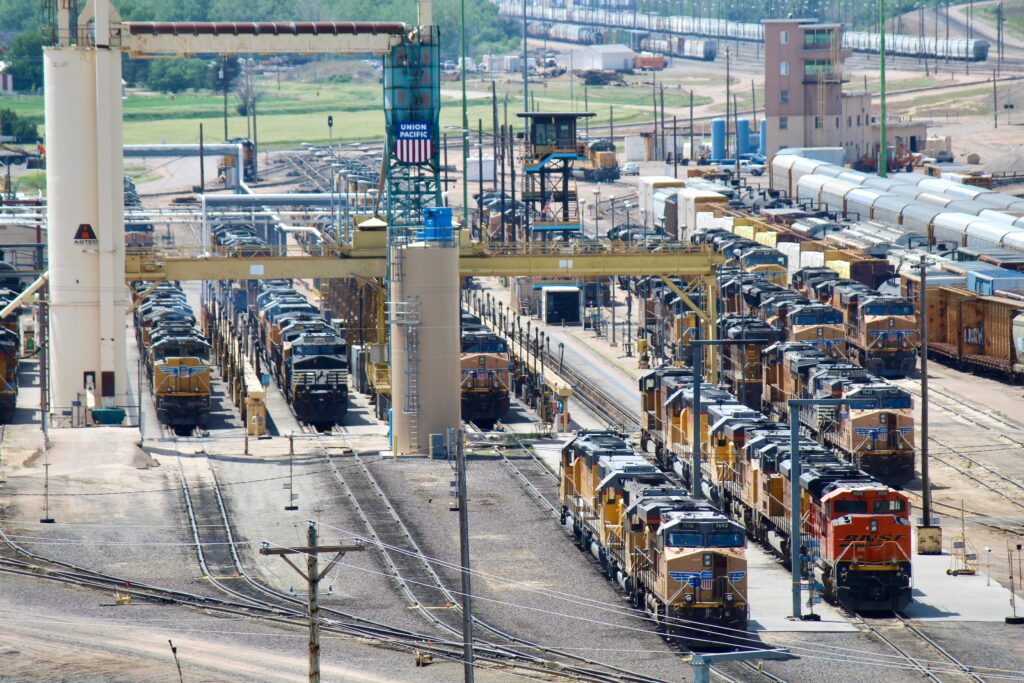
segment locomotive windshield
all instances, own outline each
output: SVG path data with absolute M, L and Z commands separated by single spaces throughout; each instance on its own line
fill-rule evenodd
M 861 500 L 835 500 L 832 505 L 833 515 L 865 514 L 868 510 L 867 501 Z
M 345 345 L 335 344 L 301 344 L 293 347 L 292 352 L 294 356 L 313 356 L 322 355 L 326 356 L 335 355 L 345 355 Z
M 500 338 L 494 337 L 485 337 L 481 338 L 463 338 L 462 353 L 508 353 L 508 346 L 506 341 Z
M 670 531 L 665 538 L 665 543 L 666 547 L 689 547 L 693 548 L 700 547 L 704 547 L 703 535 L 698 532 Z
M 681 547 L 690 548 L 713 547 L 727 548 L 744 547 L 744 534 L 738 531 L 720 532 L 710 532 L 707 536 L 697 531 L 669 531 L 665 536 L 665 547 Z
M 891 513 L 901 513 L 905 512 L 905 502 L 901 500 L 875 500 L 873 504 L 873 512 L 878 514 Z
M 708 541 L 707 545 L 710 547 L 715 547 L 732 548 L 743 547 L 744 543 L 744 534 L 740 532 L 713 532 L 708 535 Z
M 870 304 L 864 307 L 863 312 L 867 315 L 909 316 L 914 314 L 913 305 L 907 302 L 894 302 L 886 303 Z

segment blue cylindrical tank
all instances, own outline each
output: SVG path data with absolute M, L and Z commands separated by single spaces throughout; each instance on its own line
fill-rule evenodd
M 726 136 L 726 122 L 724 118 L 716 118 L 711 121 L 711 156 L 712 160 L 721 160 L 725 158 Z
M 760 155 L 765 156 L 767 155 L 767 132 L 766 119 L 762 118 L 760 121 L 759 138 L 759 151 Z
M 737 119 L 737 154 L 740 155 L 749 153 L 750 123 L 749 119 Z

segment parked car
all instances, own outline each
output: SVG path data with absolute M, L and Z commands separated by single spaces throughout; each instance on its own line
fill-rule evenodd
M 620 174 L 623 176 L 631 175 L 638 176 L 640 171 L 638 163 L 633 162 L 628 162 L 623 164 L 620 170 Z

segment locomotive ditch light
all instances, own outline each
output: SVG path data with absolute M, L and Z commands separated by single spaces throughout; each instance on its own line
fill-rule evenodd
M 724 597 L 725 601 L 728 602 L 733 602 L 734 598 L 734 597 L 733 593 L 726 593 Z
M 692 603 L 694 600 L 694 595 L 693 593 L 689 593 L 684 595 L 684 602 L 688 603 Z

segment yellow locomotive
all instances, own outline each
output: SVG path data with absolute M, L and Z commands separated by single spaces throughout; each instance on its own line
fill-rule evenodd
M 572 530 L 579 548 L 594 555 L 606 575 L 628 594 L 632 607 L 645 610 L 656 624 L 674 638 L 694 647 L 734 643 L 738 633 L 746 629 L 748 618 L 747 575 L 744 529 L 704 501 L 698 500 L 670 480 L 668 476 L 635 452 L 619 433 L 604 431 L 581 431 L 562 448 L 560 474 L 560 498 L 562 506 L 562 522 Z

